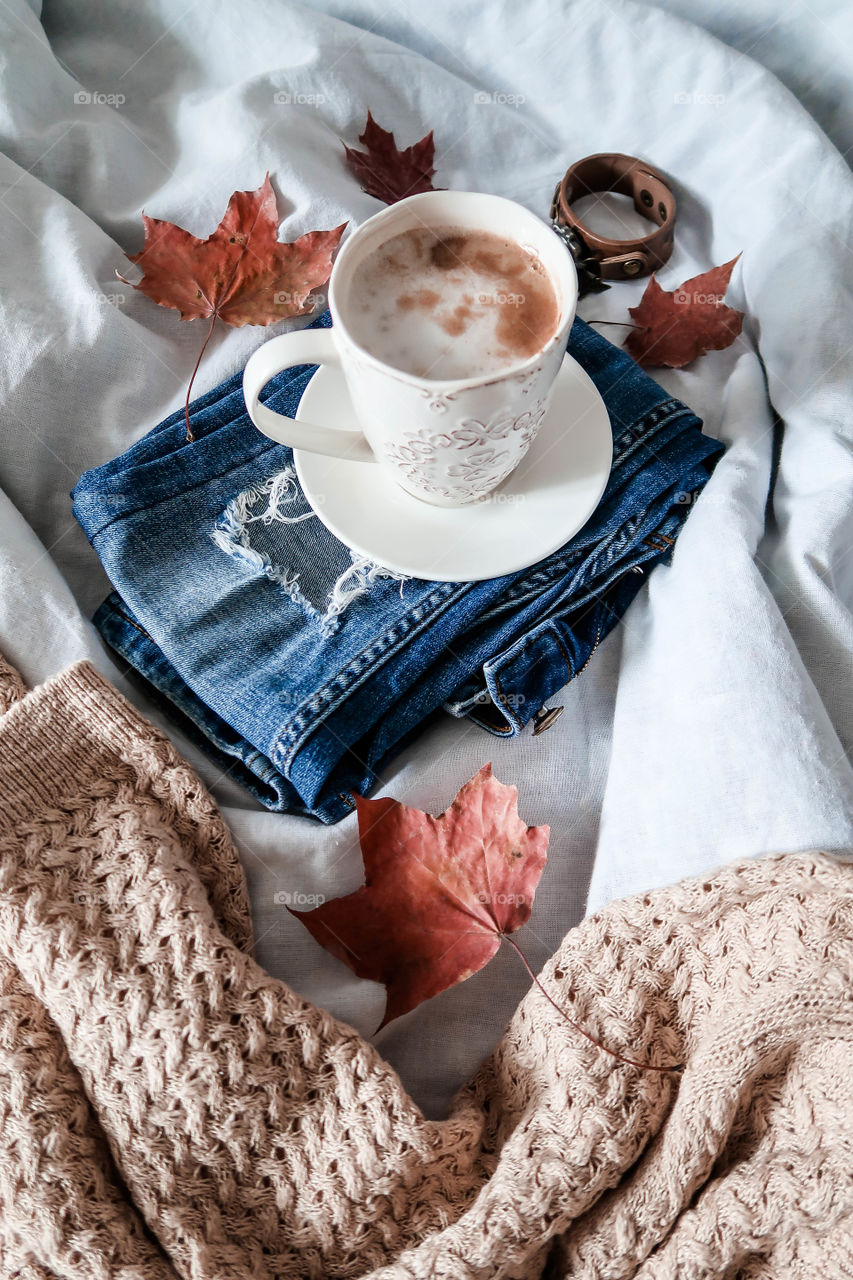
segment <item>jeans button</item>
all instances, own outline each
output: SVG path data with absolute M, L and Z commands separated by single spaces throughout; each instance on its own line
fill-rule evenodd
M 544 732 L 554 724 L 564 710 L 563 706 L 558 706 L 549 708 L 543 707 L 533 716 L 533 731 L 534 735 L 538 735 Z

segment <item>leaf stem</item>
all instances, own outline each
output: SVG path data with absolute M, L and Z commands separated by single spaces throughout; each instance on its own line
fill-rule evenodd
M 189 411 L 191 392 L 204 353 L 212 335 L 217 315 L 216 311 L 212 314 L 209 328 L 192 373 L 187 390 L 185 404 L 186 442 L 193 442 L 195 438 L 190 424 Z
M 532 969 L 524 953 L 512 937 L 503 932 L 499 936 L 515 950 L 532 980 L 555 1010 L 581 1035 L 597 1048 L 622 1063 L 643 1070 L 662 1072 L 679 1072 L 683 1069 L 681 1065 L 667 1066 L 658 1066 L 640 1062 L 623 1056 L 608 1048 L 586 1031 L 576 1022 L 572 1020 L 550 995 Z
M 592 318 L 585 322 L 591 324 L 607 325 L 623 327 L 627 327 L 635 329 L 648 327 L 646 326 L 641 326 L 628 322 L 621 322 Z

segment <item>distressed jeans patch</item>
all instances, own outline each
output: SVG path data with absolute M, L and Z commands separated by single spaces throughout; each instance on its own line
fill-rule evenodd
M 254 574 L 262 574 L 282 588 L 293 603 L 298 605 L 319 627 L 321 636 L 328 637 L 339 628 L 342 615 L 350 604 L 369 590 L 370 586 L 380 578 L 407 581 L 405 576 L 347 548 L 331 535 L 324 544 L 322 557 L 316 554 L 316 543 L 312 541 L 311 554 L 305 554 L 306 544 L 298 526 L 318 519 L 300 491 L 294 467 L 289 464 L 262 482 L 241 491 L 228 504 L 214 525 L 211 536 L 218 548 L 243 564 Z M 292 567 L 294 562 L 303 566 L 299 571 Z

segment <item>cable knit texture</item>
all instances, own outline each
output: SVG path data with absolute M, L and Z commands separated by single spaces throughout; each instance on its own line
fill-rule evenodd
M 613 904 L 571 931 L 540 977 L 557 1004 L 611 1050 L 660 1065 L 684 1063 L 682 1074 L 645 1071 L 619 1063 L 578 1035 L 535 987 L 523 1000 L 494 1052 L 441 1121 L 426 1121 L 371 1044 L 264 972 L 252 959 L 249 903 L 237 855 L 216 806 L 170 744 L 85 663 L 28 694 L 6 664 L 0 667 L 0 1212 L 0 1274 L 25 1280 L 265 1280 L 313 1277 L 574 1277 L 658 1280 L 851 1276 L 853 1260 L 853 867 L 821 853 L 789 855 L 729 866 L 710 877 Z

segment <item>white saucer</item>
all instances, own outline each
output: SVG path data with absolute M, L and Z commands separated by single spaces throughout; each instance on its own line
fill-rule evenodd
M 606 406 L 588 374 L 567 354 L 558 376 L 549 410 L 534 441 L 516 471 L 483 501 L 456 508 L 432 506 L 405 493 L 377 463 L 348 461 L 295 449 L 294 463 L 304 495 L 323 524 L 347 547 L 399 573 L 428 580 L 454 582 L 481 580 L 515 572 L 532 565 L 558 549 L 582 527 L 597 506 L 607 484 L 612 460 L 612 434 Z M 295 418 L 357 431 L 358 424 L 342 372 L 332 365 L 319 367 L 303 394 Z

